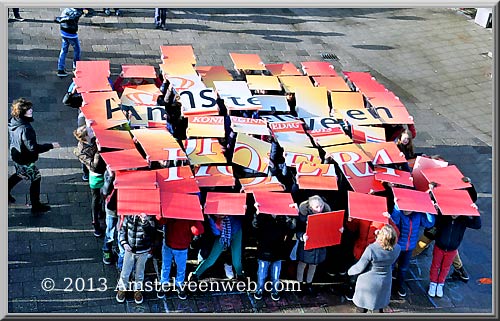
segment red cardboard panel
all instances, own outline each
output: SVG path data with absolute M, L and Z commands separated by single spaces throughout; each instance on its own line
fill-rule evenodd
M 314 87 L 308 76 L 279 76 L 278 78 L 282 85 L 286 93 L 295 93 L 298 87 Z
M 448 162 L 433 159 L 426 157 L 417 156 L 413 168 L 412 175 L 414 184 L 417 190 L 423 191 L 427 191 L 429 189 L 428 182 L 425 178 L 421 172 L 422 170 L 430 168 L 444 167 L 448 166 Z
M 253 75 L 247 75 L 246 77 L 246 81 L 249 89 L 252 90 L 262 90 L 281 91 L 281 85 L 277 77 L 275 76 Z
M 298 211 L 296 203 L 293 200 L 290 193 L 282 193 L 263 191 L 253 191 L 253 193 L 256 203 L 258 203 L 259 212 L 267 214 L 281 215 L 298 216 Z
M 111 91 L 112 88 L 107 77 L 96 75 L 89 75 L 89 76 L 78 78 L 72 78 L 76 86 L 76 91 L 79 93 L 89 92 L 102 91 Z
M 213 81 L 232 81 L 233 79 L 232 75 L 230 74 L 224 66 L 196 66 L 195 69 L 202 78 L 203 83 L 208 87 L 214 88 Z
M 201 166 L 196 166 L 194 172 L 195 170 L 195 179 L 199 187 L 204 187 L 227 186 L 235 186 L 235 179 L 233 173 L 232 166 L 221 165 L 217 166 L 209 165 L 207 166 L 203 165 Z
M 306 231 L 307 236 L 309 237 L 305 243 L 304 249 L 307 250 L 340 244 L 342 234 L 341 230 L 343 226 L 344 210 L 334 211 L 336 212 L 321 213 L 310 215 L 308 217 Z
M 324 149 L 326 153 L 325 158 L 332 157 L 338 164 L 353 163 L 362 163 L 367 162 L 373 159 L 365 153 L 357 144 L 346 144 L 344 145 L 325 147 Z
M 270 176 L 266 177 L 244 178 L 240 178 L 239 181 L 242 187 L 242 190 L 247 193 L 250 192 L 258 191 L 281 192 L 285 190 L 285 187 L 278 180 L 275 176 Z
M 156 171 L 117 171 L 115 174 L 114 187 L 117 189 L 138 189 L 142 190 L 153 189 L 157 189 L 156 175 Z
M 190 220 L 203 221 L 204 219 L 200 204 L 199 197 L 196 195 L 182 193 L 161 191 L 160 195 L 161 201 L 161 216 L 165 218 L 170 218 Z
M 363 93 L 372 107 L 405 107 L 403 103 L 400 101 L 398 97 L 391 92 L 363 92 Z
M 414 124 L 413 117 L 410 115 L 405 107 L 374 107 L 380 117 L 380 121 L 385 124 Z
M 335 172 L 335 168 L 334 164 L 318 164 L 306 162 L 302 162 L 297 168 L 297 182 L 300 189 L 323 190 L 338 190 L 337 177 Z
M 370 195 L 362 193 L 348 191 L 348 201 L 349 217 L 354 218 L 378 222 L 388 224 L 388 218 L 382 215 L 385 212 L 387 212 L 387 207 L 386 198 L 378 196 Z
M 388 90 L 383 85 L 379 83 L 375 80 L 355 80 L 353 82 L 356 87 L 359 91 L 364 93 L 367 92 L 387 92 Z
M 169 60 L 168 60 L 163 63 L 159 65 L 161 71 L 164 77 L 175 76 L 195 76 L 199 77 L 197 73 L 192 64 L 185 62 L 180 63 Z
M 243 166 L 262 173 L 267 173 L 271 148 L 271 144 L 244 134 L 238 134 L 235 145 L 233 159 L 232 158 L 233 163 Z
M 196 139 L 189 139 L 185 141 L 185 148 L 187 156 L 191 164 L 195 165 L 208 164 L 224 164 L 228 162 L 223 152 L 222 147 L 218 139 L 214 138 L 198 138 Z
M 87 120 L 92 120 L 92 128 L 97 128 L 106 129 L 127 123 L 128 121 L 117 102 L 113 100 L 109 100 L 109 104 L 105 101 L 97 101 L 91 104 L 83 106 L 80 109 L 84 115 Z
M 233 53 L 229 53 L 230 56 L 234 64 L 234 68 L 238 70 L 266 70 L 265 66 L 258 54 L 247 54 Z
M 413 211 L 425 213 L 438 214 L 434 206 L 430 197 L 429 193 L 413 190 L 393 187 L 392 189 L 395 197 L 395 202 L 400 210 Z
M 375 179 L 375 176 L 368 163 L 356 163 L 352 164 L 348 163 L 340 166 L 340 168 L 344 174 L 351 186 L 355 192 L 364 193 L 370 193 L 370 191 L 376 192 L 383 191 L 384 188 L 381 182 Z
M 337 76 L 337 74 L 334 69 L 334 66 L 327 62 L 313 61 L 309 62 L 301 62 L 302 69 L 306 75 L 311 76 Z
M 395 142 L 385 142 L 383 143 L 367 143 L 359 145 L 363 150 L 371 159 L 372 163 L 376 165 L 384 164 L 401 163 L 407 162 L 403 153 L 400 151 Z
M 97 75 L 106 78 L 110 76 L 110 60 L 101 60 L 97 61 L 76 61 L 75 77 L 80 78 L 90 76 L 95 76 Z
M 164 128 L 147 128 L 143 129 L 137 129 L 130 131 L 140 144 L 149 158 L 150 161 L 175 160 L 187 160 L 187 157 L 185 153 L 170 133 Z
M 296 105 L 296 112 L 300 118 L 317 117 L 328 117 L 330 114 L 330 109 L 328 105 L 328 98 L 326 89 L 323 87 L 297 87 L 295 91 Z
M 273 76 L 301 76 L 303 75 L 296 67 L 293 63 L 285 63 L 281 64 L 266 64 L 265 66 L 268 71 L 270 71 Z
M 349 136 L 345 134 L 341 126 L 339 125 L 332 126 L 331 128 L 307 131 L 309 135 L 313 138 L 314 142 L 319 146 L 326 147 L 336 145 L 349 144 L 354 142 Z
M 375 80 L 375 78 L 368 72 L 351 72 L 343 71 L 343 73 L 347 78 L 347 79 L 351 81 L 362 80 L 366 80 L 364 81 L 371 80 Z
M 135 147 L 134 143 L 130 134 L 131 133 L 127 131 L 117 130 L 108 130 L 97 127 L 94 131 L 96 137 L 96 141 L 99 148 L 105 147 L 103 148 L 120 149 L 134 149 Z
M 188 122 L 187 137 L 224 137 L 224 116 L 192 116 L 188 118 Z
M 142 213 L 149 215 L 153 215 L 159 217 L 161 216 L 160 207 L 160 193 L 159 189 L 139 190 L 141 189 L 121 189 L 117 191 L 117 211 L 118 215 L 138 215 Z
M 452 166 L 434 168 L 422 169 L 421 173 L 427 181 L 427 183 L 434 182 L 438 184 L 436 188 L 457 189 L 464 189 L 472 186 L 470 183 L 463 182 L 462 179 L 464 176 L 460 171 L 455 165 L 450 165 Z
M 231 127 L 235 133 L 244 133 L 254 135 L 265 135 L 265 136 L 269 135 L 269 130 L 267 126 L 267 122 L 263 119 L 255 119 L 243 117 L 230 116 L 231 122 Z
M 245 215 L 246 209 L 246 200 L 247 194 L 243 193 L 228 193 L 208 192 L 207 194 L 204 212 L 206 214 L 234 215 Z
M 160 46 L 161 58 L 163 62 L 170 61 L 176 63 L 188 63 L 192 65 L 196 65 L 196 57 L 193 49 L 191 45 L 171 45 L 167 46 Z
M 375 175 L 375 179 L 379 181 L 392 183 L 394 184 L 412 187 L 414 186 L 412 177 L 410 172 L 404 171 L 386 167 L 376 167 Z
M 189 166 L 183 166 L 179 167 L 173 167 L 161 169 L 156 171 L 157 175 L 157 181 L 160 188 L 162 192 L 177 193 L 199 193 L 200 191 Z
M 365 126 L 352 125 L 351 128 L 352 138 L 355 143 L 381 143 L 386 142 L 385 130 L 383 127 Z
M 477 209 L 471 206 L 473 202 L 466 190 L 449 190 L 442 188 L 440 189 L 433 189 L 432 193 L 440 210 L 443 215 L 458 215 L 479 216 L 480 214 Z
M 347 84 L 343 79 L 342 77 L 320 76 L 316 76 L 318 77 L 313 77 L 314 84 L 318 87 L 325 87 L 328 91 L 332 91 L 347 92 L 351 91 L 350 87 Z
M 124 170 L 144 167 L 148 167 L 148 163 L 136 149 L 130 149 L 128 150 L 117 151 L 111 152 L 101 153 L 101 156 L 112 171 Z
M 118 96 L 116 91 L 107 91 L 105 92 L 90 92 L 82 93 L 82 97 L 83 101 L 82 105 L 85 106 L 94 104 L 95 102 L 99 102 L 104 103 L 107 99 L 111 99 L 112 100 L 118 104 L 120 103 L 120 99 Z
M 157 77 L 155 69 L 153 66 L 145 65 L 122 65 L 122 77 L 125 78 L 151 78 L 155 79 Z

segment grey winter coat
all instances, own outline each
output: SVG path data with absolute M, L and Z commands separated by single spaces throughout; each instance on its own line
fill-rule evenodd
M 371 310 L 377 310 L 386 307 L 390 301 L 392 281 L 392 265 L 397 259 L 401 250 L 400 246 L 396 244 L 392 251 L 388 250 L 384 250 L 378 242 L 374 242 L 366 248 L 359 261 L 348 270 L 349 275 L 359 275 L 356 282 L 355 291 L 353 299 L 354 304 L 359 307 Z
M 310 208 L 308 201 L 303 201 L 299 206 L 299 217 L 297 221 L 297 229 L 296 236 L 299 241 L 297 249 L 297 260 L 308 264 L 312 264 L 316 265 L 322 263 L 326 258 L 326 247 L 318 248 L 310 250 L 304 250 L 305 243 L 302 239 L 303 235 L 305 234 L 308 216 L 314 214 Z M 331 210 L 329 205 L 325 203 L 324 205 L 323 212 L 330 212 Z
M 33 121 L 24 117 L 18 118 L 14 118 L 14 117 L 9 120 L 8 126 L 10 139 L 10 149 L 12 160 L 16 163 L 22 165 L 28 165 L 37 161 L 39 154 L 46 152 L 52 149 L 53 145 L 49 143 L 47 144 L 38 144 L 35 131 L 29 122 Z

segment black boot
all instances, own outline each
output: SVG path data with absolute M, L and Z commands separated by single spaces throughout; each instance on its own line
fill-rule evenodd
M 8 180 L 8 192 L 9 190 L 8 199 L 9 204 L 11 203 L 15 203 L 15 198 L 11 195 L 11 191 L 14 187 L 16 185 L 23 179 L 16 174 L 14 174 L 10 176 Z
M 49 211 L 52 208 L 47 204 L 42 204 L 40 201 L 40 192 L 41 178 L 35 180 L 31 182 L 30 189 L 30 198 L 32 207 L 31 208 L 31 212 L 34 213 L 41 213 Z

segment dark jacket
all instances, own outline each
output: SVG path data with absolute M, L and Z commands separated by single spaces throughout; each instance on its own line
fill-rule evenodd
M 436 234 L 435 241 L 437 246 L 441 249 L 445 251 L 452 251 L 457 249 L 461 243 L 465 232 L 465 228 L 480 229 L 481 227 L 481 221 L 480 216 L 459 216 L 455 219 L 452 218 L 452 216 L 444 215 L 438 215 L 436 221 Z
M 148 215 L 143 223 L 138 215 L 128 215 L 125 216 L 120 229 L 119 234 L 119 241 L 121 245 L 128 244 L 132 249 L 132 253 L 143 253 L 149 251 L 151 247 L 156 230 L 156 224 L 153 217 Z
M 62 33 L 73 34 L 77 34 L 78 30 L 78 23 L 79 19 L 83 14 L 83 10 L 76 8 L 66 8 L 59 17 L 56 18 L 56 21 L 60 23 L 60 28 Z
M 299 242 L 297 249 L 297 257 L 298 261 L 303 262 L 309 264 L 318 264 L 323 262 L 326 258 L 326 247 L 317 248 L 309 250 L 304 249 L 305 244 L 302 238 L 305 233 L 307 225 L 308 216 L 314 214 L 309 207 L 309 202 L 306 200 L 299 205 L 299 217 L 297 221 L 297 227 L 296 236 Z M 331 210 L 330 206 L 325 203 L 323 209 L 323 213 L 330 212 Z
M 37 161 L 40 153 L 46 152 L 53 148 L 53 145 L 49 143 L 45 144 L 37 144 L 36 134 L 28 119 L 22 117 L 20 118 L 11 118 L 8 125 L 10 138 L 10 151 L 12 159 L 15 163 L 22 165 L 28 165 Z
M 256 233 L 257 245 L 256 257 L 260 260 L 272 262 L 280 260 L 285 260 L 289 254 L 285 245 L 285 238 L 289 231 L 294 229 L 296 224 L 295 219 L 287 216 L 277 215 L 274 219 L 272 215 L 266 214 L 257 214 L 252 223 L 253 227 L 257 229 Z
M 85 142 L 79 141 L 77 148 L 74 153 L 78 158 L 81 163 L 82 163 L 91 171 L 98 174 L 104 174 L 106 170 L 106 164 L 100 155 L 95 141 L 95 137 L 92 139 L 90 144 Z

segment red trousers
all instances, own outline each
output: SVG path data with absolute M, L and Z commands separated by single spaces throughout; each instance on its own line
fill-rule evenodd
M 450 269 L 452 263 L 457 253 L 457 250 L 447 251 L 442 250 L 436 245 L 434 245 L 433 257 L 430 269 L 430 282 L 438 283 L 444 283 Z

